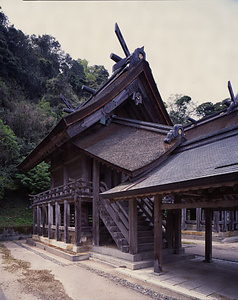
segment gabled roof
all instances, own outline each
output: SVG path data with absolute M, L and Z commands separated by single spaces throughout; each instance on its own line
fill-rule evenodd
M 169 154 L 168 159 L 152 171 L 145 177 L 140 178 L 134 182 L 126 182 L 101 194 L 103 198 L 119 199 L 123 199 L 145 195 L 162 194 L 186 191 L 191 189 L 193 190 L 218 186 L 233 186 L 238 184 L 238 119 L 237 115 L 238 109 L 236 108 L 231 115 L 223 114 L 219 118 L 212 116 L 198 124 L 196 129 L 191 129 L 191 138 L 193 130 L 199 130 L 199 125 L 202 132 L 205 125 L 210 123 L 210 132 L 199 136 L 194 134 L 194 139 L 191 139 L 184 143 L 173 152 Z M 221 128 L 218 124 L 226 124 L 225 128 Z M 218 126 L 215 132 L 214 125 Z
M 165 108 L 150 69 L 148 62 L 140 60 L 131 67 L 127 66 L 114 75 L 83 105 L 76 111 L 68 115 L 61 120 L 50 133 L 32 152 L 32 153 L 17 167 L 25 173 L 42 161 L 49 158 L 52 153 L 68 141 L 98 122 L 103 117 L 109 116 L 116 111 L 118 116 L 124 117 L 128 117 L 145 121 L 160 123 L 166 125 L 172 125 L 171 121 Z M 139 97 L 139 102 L 134 98 L 134 94 Z
M 119 118 L 113 115 L 112 122 L 107 127 L 98 125 L 93 126 L 83 134 L 72 140 L 72 143 L 91 156 L 95 157 L 103 163 L 124 173 L 131 177 L 137 176 L 161 162 L 164 158 L 180 144 L 180 140 L 175 139 L 169 144 L 164 142 L 166 136 L 173 127 L 164 125 L 151 123 L 129 119 Z

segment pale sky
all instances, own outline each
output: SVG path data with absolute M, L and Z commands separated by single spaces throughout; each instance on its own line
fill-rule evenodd
M 147 58 L 159 90 L 164 101 L 168 99 L 171 94 L 178 94 L 189 95 L 197 104 L 209 101 L 214 103 L 229 97 L 226 81 L 230 80 L 235 94 L 238 94 L 238 0 L 180 0 L 169 1 L 165 0 L 143 1 L 46 1 L 0 0 L 0 5 L 12 24 L 26 34 L 48 34 L 53 36 L 60 42 L 62 49 L 74 58 L 87 59 L 90 65 L 104 65 L 110 74 L 114 62 L 109 58 L 111 51 L 122 57 L 125 57 L 114 32 L 114 23 L 118 23 L 131 53 L 138 47 L 144 46 Z

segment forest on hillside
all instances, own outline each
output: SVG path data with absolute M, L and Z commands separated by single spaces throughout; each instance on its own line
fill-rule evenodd
M 81 89 L 82 85 L 86 85 L 96 90 L 108 79 L 109 73 L 102 65 L 89 66 L 87 59 L 74 59 L 61 48 L 60 42 L 50 35 L 37 36 L 33 35 L 29 36 L 14 27 L 1 9 L 0 12 L 0 200 L 4 198 L 8 190 L 18 194 L 36 193 L 49 188 L 49 175 L 47 163 L 41 163 L 26 175 L 18 173 L 17 166 L 51 130 L 64 114 L 63 110 L 64 104 L 60 97 L 61 92 L 75 108 L 88 97 Z M 200 118 L 225 107 L 222 102 L 214 104 L 209 102 L 196 106 L 189 96 L 179 95 L 173 95 L 166 103 L 167 108 L 174 123 L 186 124 L 188 115 L 194 115 Z
M 22 174 L 18 174 L 16 167 L 35 147 L 49 132 L 64 114 L 62 108 L 65 106 L 60 97 L 61 92 L 67 100 L 68 98 L 73 106 L 77 106 L 88 97 L 81 89 L 82 85 L 86 85 L 94 89 L 98 89 L 108 78 L 108 72 L 103 66 L 99 65 L 89 66 L 85 59 L 74 59 L 68 54 L 63 51 L 59 42 L 53 37 L 49 35 L 38 36 L 34 35 L 29 36 L 24 34 L 21 30 L 16 29 L 9 21 L 3 11 L 0 11 L 0 167 L 0 199 L 3 199 L 5 190 L 28 190 L 25 192 L 36 193 L 45 188 L 49 185 L 48 169 L 48 165 L 42 163 L 26 176 Z

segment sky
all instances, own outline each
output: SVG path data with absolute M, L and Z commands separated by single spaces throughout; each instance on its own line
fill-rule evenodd
M 165 0 L 143 1 L 58 1 L 0 0 L 0 6 L 13 25 L 28 35 L 34 34 L 39 35 L 48 34 L 56 38 L 60 43 L 63 50 L 75 59 L 87 59 L 90 65 L 104 65 L 110 74 L 114 63 L 109 57 L 112 52 L 124 58 L 124 54 L 114 32 L 115 24 L 117 21 L 131 54 L 136 48 L 143 46 L 155 80 L 163 100 L 167 101 L 173 94 L 189 95 L 196 104 L 211 102 L 215 103 L 229 97 L 227 82 L 231 81 L 235 96 L 238 92 L 238 0 Z

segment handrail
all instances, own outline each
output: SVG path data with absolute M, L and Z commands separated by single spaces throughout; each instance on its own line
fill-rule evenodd
M 139 199 L 138 200 L 138 205 L 139 207 L 142 211 L 152 224 L 153 224 L 154 220 L 153 219 L 153 206 L 151 207 L 150 199 L 145 198 L 141 198 Z
M 68 183 L 64 185 L 58 186 L 54 188 L 47 190 L 35 195 L 29 195 L 31 201 L 32 200 L 33 201 L 33 205 L 42 202 L 52 200 L 62 199 L 63 198 L 72 196 L 73 198 L 77 193 L 77 195 L 84 196 L 90 196 L 91 198 L 93 191 L 93 184 L 91 181 L 87 181 L 80 179 L 74 180 L 70 179 L 72 180 Z
M 120 217 L 120 215 L 114 209 L 110 203 L 111 202 L 107 199 L 101 199 L 101 202 L 106 209 L 117 226 L 120 230 L 123 235 L 127 241 L 128 243 L 129 241 L 129 234 L 128 229 Z
M 120 203 L 117 202 L 113 203 L 109 203 L 111 202 L 107 199 L 100 199 L 101 204 L 102 204 L 111 216 L 113 220 L 118 227 L 125 238 L 126 238 L 127 242 L 129 242 L 129 217 L 128 212 L 125 211 L 125 210 Z M 105 182 L 100 182 L 100 190 L 101 192 L 105 191 L 109 189 L 107 186 Z

